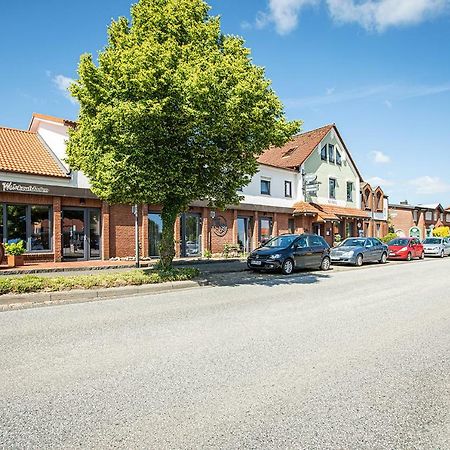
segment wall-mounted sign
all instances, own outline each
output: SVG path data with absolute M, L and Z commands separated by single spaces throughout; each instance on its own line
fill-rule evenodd
M 226 219 L 222 216 L 217 216 L 217 214 L 213 220 L 212 225 L 212 226 L 214 234 L 219 237 L 222 237 L 226 235 L 228 230 L 228 227 Z
M 0 192 L 6 193 L 42 195 L 82 198 L 97 198 L 89 189 L 72 187 L 26 183 L 11 181 L 0 181 Z
M 317 181 L 317 175 L 313 174 L 305 174 L 304 177 L 304 182 L 308 184 L 309 183 L 313 183 Z
M 412 227 L 409 232 L 409 236 L 415 238 L 421 239 L 422 238 L 422 234 L 420 228 L 416 227 Z

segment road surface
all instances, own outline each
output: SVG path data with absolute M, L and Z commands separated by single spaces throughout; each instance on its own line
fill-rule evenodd
M 0 313 L 0 448 L 11 449 L 27 448 L 44 449 L 60 448 L 207 449 L 450 449 L 450 258 L 349 270 L 288 276 L 216 275 L 214 286 L 145 297 L 63 305 Z

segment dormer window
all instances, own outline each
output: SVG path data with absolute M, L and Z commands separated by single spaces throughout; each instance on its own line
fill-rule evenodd
M 327 154 L 327 145 L 324 145 L 321 150 L 321 160 L 326 161 L 327 161 L 328 157 L 327 159 L 328 152 Z
M 329 144 L 328 147 L 328 152 L 329 162 L 334 163 L 335 163 L 335 146 L 333 144 Z
M 295 147 L 288 149 L 283 155 L 282 157 L 285 158 L 290 157 L 292 154 L 298 147 Z

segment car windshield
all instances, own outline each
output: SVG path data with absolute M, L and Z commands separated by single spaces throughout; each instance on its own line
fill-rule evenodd
M 436 245 L 441 244 L 442 240 L 437 238 L 426 238 L 423 243 L 426 244 L 432 244 Z
M 388 245 L 391 246 L 406 246 L 409 244 L 409 240 L 407 239 L 395 239 L 391 241 L 390 241 Z
M 281 236 L 272 239 L 263 245 L 264 248 L 285 248 L 289 246 L 293 243 L 296 238 L 296 236 Z
M 364 247 L 366 240 L 361 238 L 350 238 L 343 241 L 342 246 L 360 247 Z

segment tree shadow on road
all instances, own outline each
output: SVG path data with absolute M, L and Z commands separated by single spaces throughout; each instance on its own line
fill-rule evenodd
M 264 272 L 258 273 L 246 270 L 241 272 L 225 273 L 215 273 L 206 274 L 203 284 L 211 286 L 263 286 L 272 287 L 286 285 L 306 285 L 319 283 L 330 278 L 329 272 L 312 271 L 299 271 L 289 276 L 285 276 L 279 273 Z

